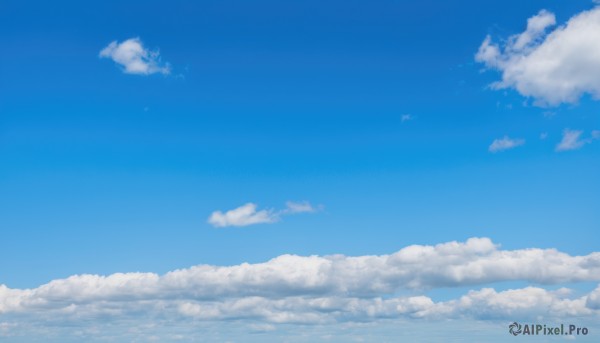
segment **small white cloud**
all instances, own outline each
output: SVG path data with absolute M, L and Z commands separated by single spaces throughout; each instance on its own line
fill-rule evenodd
M 575 130 L 565 129 L 563 132 L 563 136 L 561 141 L 556 147 L 555 151 L 563 151 L 576 150 L 582 147 L 590 141 L 581 140 L 581 136 L 583 131 L 579 130 Z
M 311 213 L 316 212 L 322 209 L 322 205 L 315 207 L 307 201 L 298 202 L 290 201 L 286 201 L 286 208 L 278 211 L 272 209 L 257 211 L 257 205 L 253 203 L 248 203 L 235 209 L 226 212 L 216 211 L 211 214 L 207 222 L 216 227 L 239 226 L 244 226 L 263 223 L 274 223 L 280 220 L 281 216 L 302 213 Z
M 412 115 L 408 114 L 403 114 L 401 117 L 401 122 L 403 123 L 414 119 L 414 117 Z
M 493 153 L 506 150 L 515 148 L 524 144 L 525 144 L 525 140 L 523 139 L 513 139 L 507 136 L 502 137 L 504 138 L 499 139 L 495 139 L 488 148 L 489 151 Z
M 600 139 L 600 130 L 593 130 L 591 134 L 593 139 Z
M 544 132 L 540 134 L 540 139 L 543 140 L 547 139 L 548 137 L 548 133 L 546 132 Z
M 156 73 L 169 74 L 170 70 L 168 63 L 163 64 L 160 60 L 160 56 L 158 51 L 151 51 L 145 48 L 139 38 L 132 38 L 119 43 L 115 40 L 99 52 L 100 58 L 110 58 L 116 63 L 122 66 L 125 73 L 131 74 L 148 75 Z
M 576 103 L 583 94 L 590 94 L 593 98 L 600 99 L 600 47 L 597 43 L 600 39 L 600 6 L 590 10 L 581 12 L 573 17 L 564 25 L 559 26 L 546 35 L 547 29 L 557 23 L 554 14 L 543 10 L 528 20 L 526 30 L 522 33 L 509 37 L 503 45 L 493 43 L 490 36 L 486 36 L 475 57 L 476 61 L 483 63 L 486 67 L 499 70 L 502 74 L 502 79 L 491 86 L 496 89 L 514 88 L 523 96 L 535 98 L 535 105 L 545 106 L 549 105 L 554 106 L 563 103 Z
M 216 227 L 239 226 L 244 226 L 262 223 L 273 223 L 279 220 L 278 215 L 271 210 L 265 210 L 257 211 L 257 205 L 253 203 L 248 203 L 239 207 L 224 213 L 220 211 L 216 211 L 211 214 L 207 222 Z

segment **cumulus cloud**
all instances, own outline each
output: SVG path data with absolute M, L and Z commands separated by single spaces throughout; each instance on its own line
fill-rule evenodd
M 283 255 L 263 263 L 222 266 L 200 265 L 159 275 L 152 273 L 119 273 L 106 276 L 94 275 L 75 275 L 65 279 L 57 279 L 36 288 L 19 289 L 0 284 L 0 337 L 9 338 L 18 334 L 17 341 L 40 341 L 49 342 L 110 340 L 145 341 L 157 340 L 163 342 L 195 340 L 221 342 L 237 326 L 246 326 L 246 333 L 275 335 L 282 329 L 281 335 L 289 335 L 290 330 L 306 330 L 306 325 L 313 325 L 315 331 L 333 324 L 342 331 L 368 323 L 385 325 L 393 320 L 414 325 L 430 325 L 431 321 L 447 323 L 452 327 L 468 318 L 469 326 L 491 320 L 497 323 L 518 320 L 529 320 L 537 322 L 573 319 L 595 323 L 600 319 L 600 286 L 588 292 L 544 288 L 542 284 L 600 281 L 600 253 L 596 252 L 583 256 L 572 256 L 553 249 L 533 249 L 503 250 L 486 238 L 473 238 L 463 242 L 451 242 L 431 246 L 413 245 L 388 255 L 346 256 L 342 255 L 320 256 Z M 449 299 L 438 300 L 427 294 L 427 288 L 456 287 L 475 287 Z M 498 290 L 487 284 L 502 281 L 517 281 L 538 284 L 516 289 Z M 226 323 L 227 330 L 213 330 L 220 323 Z
M 557 22 L 553 13 L 543 10 L 528 19 L 526 31 L 509 37 L 504 44 L 493 43 L 491 36 L 486 36 L 475 57 L 476 61 L 483 63 L 488 68 L 499 70 L 502 74 L 502 79 L 491 86 L 496 89 L 514 88 L 524 96 L 534 98 L 537 105 L 545 106 L 563 103 L 576 103 L 582 95 L 588 94 L 595 98 L 600 98 L 600 47 L 597 43 L 600 39 L 600 7 L 581 12 L 573 17 L 565 24 L 550 30 Z
M 494 153 L 497 152 L 515 148 L 517 147 L 525 144 L 525 140 L 523 139 L 514 139 L 507 136 L 502 137 L 504 138 L 499 139 L 495 139 L 488 148 L 489 151 Z
M 116 63 L 122 66 L 125 73 L 131 74 L 148 75 L 157 73 L 166 74 L 170 74 L 170 67 L 168 63 L 162 64 L 158 51 L 151 51 L 145 48 L 139 38 L 131 38 L 120 43 L 116 41 L 111 42 L 110 44 L 100 51 L 99 56 L 102 58 L 110 58 Z
M 60 315 L 65 317 L 114 316 L 118 317 L 141 313 L 177 314 L 206 320 L 252 318 L 274 323 L 312 323 L 343 320 L 358 321 L 397 316 L 453 318 L 459 316 L 471 316 L 476 318 L 499 317 L 529 313 L 533 316 L 548 313 L 571 315 L 597 315 L 599 290 L 573 300 L 567 291 L 549 291 L 535 287 L 499 292 L 487 288 L 470 292 L 460 299 L 437 303 L 424 295 L 396 297 L 402 291 L 423 292 L 431 288 L 472 286 L 504 281 L 522 281 L 539 284 L 550 284 L 600 281 L 600 253 L 596 252 L 583 256 L 573 256 L 551 249 L 502 250 L 487 238 L 472 238 L 464 242 L 452 242 L 431 246 L 413 245 L 388 255 L 346 256 L 342 255 L 320 256 L 283 255 L 263 263 L 222 266 L 200 265 L 159 275 L 152 273 L 118 273 L 107 276 L 91 275 L 78 275 L 56 280 L 32 289 L 12 289 L 0 284 L 0 314 Z
M 226 212 L 216 211 L 209 216 L 208 223 L 216 227 L 241 226 L 264 223 L 274 223 L 280 220 L 281 216 L 285 215 L 303 213 L 311 213 L 320 210 L 323 206 L 314 207 L 307 201 L 298 202 L 288 201 L 285 209 L 277 211 L 270 209 L 257 211 L 257 205 L 253 203 L 248 203 L 237 208 Z
M 564 151 L 575 150 L 579 149 L 585 145 L 592 142 L 592 140 L 597 139 L 599 135 L 597 131 L 592 131 L 591 137 L 584 139 L 582 137 L 584 131 L 578 130 L 565 129 L 563 132 L 562 139 L 557 145 L 555 149 L 557 151 Z

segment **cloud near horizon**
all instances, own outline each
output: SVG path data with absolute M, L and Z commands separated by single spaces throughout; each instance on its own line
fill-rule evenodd
M 109 58 L 123 67 L 123 72 L 129 74 L 148 75 L 158 73 L 165 74 L 170 74 L 170 67 L 168 63 L 161 63 L 160 55 L 158 51 L 151 51 L 145 48 L 139 37 L 128 39 L 122 42 L 114 41 L 100 51 L 99 58 Z
M 207 222 L 212 225 L 220 228 L 232 226 L 241 227 L 256 224 L 268 224 L 278 222 L 282 215 L 286 215 L 304 213 L 312 213 L 322 209 L 322 206 L 314 207 L 307 201 L 299 202 L 287 201 L 285 209 L 277 211 L 273 209 L 268 209 L 257 211 L 257 204 L 253 203 L 247 203 L 237 208 L 223 212 L 218 210 L 213 212 L 209 217 Z
M 411 245 L 389 255 L 346 256 L 342 255 L 315 256 L 282 255 L 263 263 L 244 263 L 232 266 L 199 265 L 158 275 L 154 273 L 118 273 L 107 276 L 93 275 L 76 275 L 63 279 L 57 279 L 33 289 L 12 289 L 0 284 L 0 316 L 17 315 L 21 318 L 58 318 L 62 321 L 75 322 L 92 318 L 126 318 L 138 316 L 188 317 L 200 320 L 255 320 L 269 323 L 314 324 L 337 322 L 360 322 L 402 317 L 438 319 L 456 319 L 464 317 L 482 319 L 549 316 L 598 316 L 600 308 L 600 287 L 587 294 L 574 297 L 568 289 L 549 290 L 533 285 L 518 289 L 499 291 L 489 287 L 469 291 L 457 299 L 437 302 L 424 294 L 427 290 L 448 287 L 482 286 L 497 282 L 518 281 L 539 285 L 600 281 L 600 251 L 583 256 L 572 256 L 554 249 L 538 249 L 502 250 L 488 238 L 472 238 L 464 242 L 451 242 L 435 245 Z M 410 295 L 399 295 L 408 291 Z
M 589 94 L 595 99 L 600 99 L 600 47 L 597 43 L 600 39 L 600 6 L 590 10 L 581 12 L 569 19 L 567 23 L 549 31 L 556 23 L 555 15 L 545 9 L 528 19 L 526 31 L 509 37 L 504 44 L 495 44 L 489 34 L 484 40 L 475 56 L 476 61 L 482 63 L 489 69 L 496 69 L 502 73 L 502 79 L 491 86 L 495 89 L 515 88 L 522 96 L 534 98 L 536 106 L 556 106 L 562 103 L 576 103 L 585 94 Z

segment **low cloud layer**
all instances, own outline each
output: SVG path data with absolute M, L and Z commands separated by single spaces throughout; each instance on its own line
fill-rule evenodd
M 0 284 L 0 316 L 14 315 L 50 317 L 60 315 L 62 319 L 75 320 L 101 316 L 114 318 L 139 315 L 184 316 L 204 320 L 237 319 L 254 319 L 274 323 L 322 323 L 340 321 L 361 321 L 392 317 L 437 318 L 458 318 L 462 316 L 477 318 L 509 318 L 516 315 L 534 317 L 551 313 L 556 316 L 596 316 L 600 307 L 600 288 L 580 297 L 572 297 L 568 290 L 549 291 L 538 286 L 499 292 L 489 288 L 471 291 L 456 300 L 437 302 L 423 294 L 429 289 L 448 287 L 480 286 L 503 281 L 522 281 L 536 285 L 600 281 L 600 253 L 596 252 L 583 256 L 573 256 L 551 249 L 501 250 L 487 238 L 472 238 L 463 243 L 452 242 L 431 246 L 413 245 L 389 255 L 346 256 L 342 255 L 320 256 L 282 255 L 264 263 L 235 265 L 226 267 L 200 265 L 159 275 L 152 273 L 118 273 L 107 276 L 81 275 L 55 280 L 34 289 L 13 289 Z M 409 292 L 412 296 L 397 296 Z
M 321 207 L 314 207 L 307 201 L 300 202 L 288 201 L 285 209 L 276 211 L 272 209 L 257 210 L 257 204 L 252 203 L 248 203 L 234 209 L 224 212 L 220 211 L 216 211 L 211 214 L 208 219 L 208 223 L 216 227 L 221 228 L 231 226 L 246 226 L 256 224 L 267 224 L 274 223 L 280 220 L 281 216 L 286 215 L 302 213 L 310 213 L 318 211 Z
M 123 72 L 129 74 L 148 75 L 157 73 L 166 74 L 170 74 L 170 68 L 168 63 L 162 63 L 158 51 L 152 51 L 145 48 L 139 38 L 131 38 L 120 43 L 116 41 L 111 42 L 110 44 L 100 51 L 99 56 L 102 58 L 109 58 L 119 65 L 123 67 Z
M 405 317 L 420 319 L 435 319 L 440 320 L 464 318 L 483 319 L 534 318 L 541 316 L 552 317 L 599 316 L 596 297 L 600 291 L 600 287 L 585 296 L 571 298 L 569 289 L 564 288 L 552 291 L 537 287 L 518 288 L 499 292 L 491 288 L 470 291 L 457 299 L 437 302 L 426 296 L 412 296 L 387 298 L 327 297 L 290 297 L 282 299 L 273 299 L 262 297 L 252 297 L 229 300 L 217 303 L 187 302 L 180 303 L 176 310 L 181 314 L 203 320 L 246 318 L 260 319 L 266 322 L 275 323 L 317 324 L 353 321 L 360 322 Z
M 490 36 L 486 37 L 475 56 L 476 61 L 483 63 L 487 68 L 499 70 L 502 74 L 502 79 L 491 86 L 497 89 L 515 88 L 523 96 L 532 97 L 537 105 L 554 106 L 563 103 L 575 103 L 586 93 L 596 99 L 600 98 L 600 47 L 597 43 L 600 39 L 600 8 L 596 8 L 581 12 L 573 17 L 565 24 L 552 29 L 556 24 L 555 14 L 544 10 L 528 19 L 526 30 L 522 33 L 511 36 L 503 43 L 494 43 Z

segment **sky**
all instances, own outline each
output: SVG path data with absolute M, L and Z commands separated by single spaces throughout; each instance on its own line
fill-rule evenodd
M 600 10 L 592 1 L 312 1 L 158 1 L 136 2 L 4 1 L 0 4 L 0 292 L 0 342 L 316 342 L 463 341 L 506 341 L 509 323 L 573 324 L 589 328 L 589 335 L 527 337 L 534 341 L 598 341 L 600 334 L 600 116 Z

